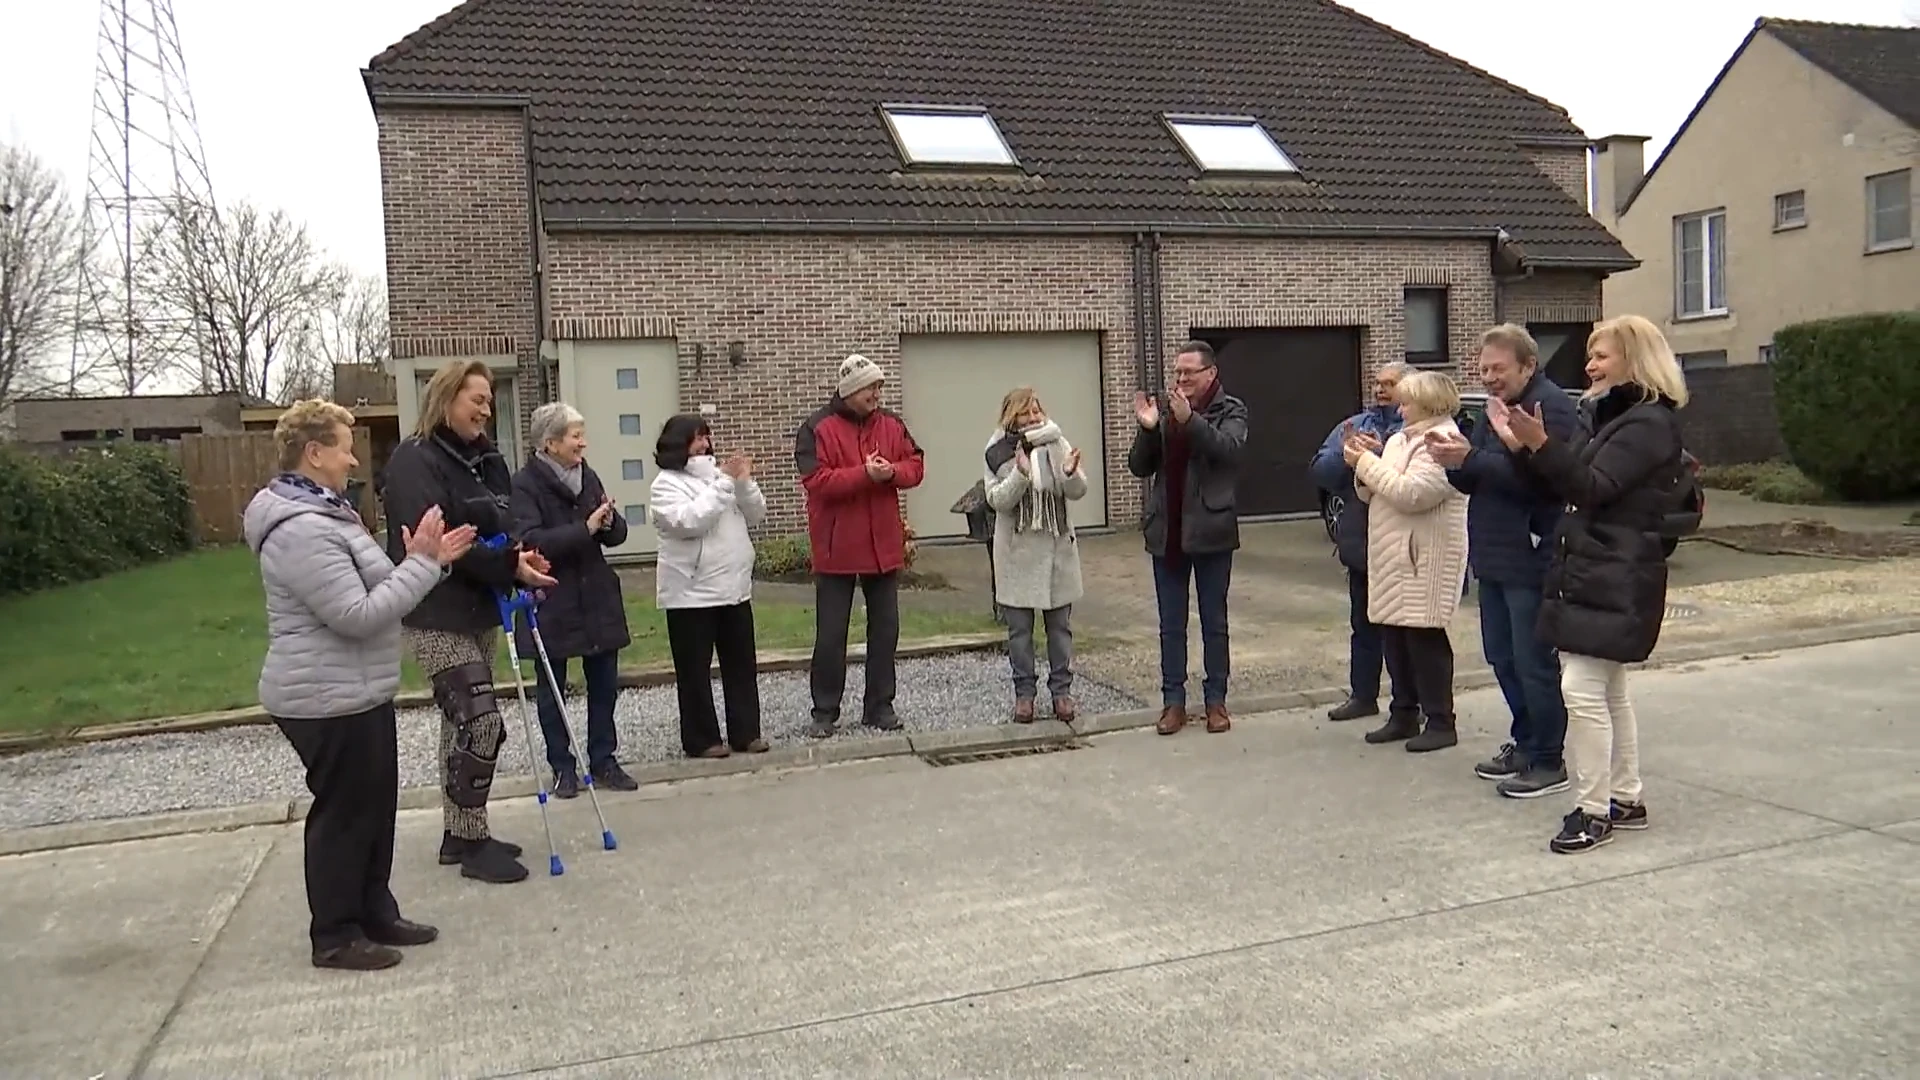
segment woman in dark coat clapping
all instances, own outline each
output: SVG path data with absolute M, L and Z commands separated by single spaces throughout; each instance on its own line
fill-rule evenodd
M 1631 314 L 1598 324 L 1589 337 L 1586 370 L 1589 380 L 1580 434 L 1571 444 L 1548 436 L 1537 412 L 1509 409 L 1496 397 L 1489 399 L 1488 421 L 1525 470 L 1569 503 L 1555 535 L 1537 633 L 1560 653 L 1563 664 L 1562 689 L 1569 718 L 1565 753 L 1576 784 L 1577 802 L 1549 846 L 1559 854 L 1588 851 L 1611 840 L 1614 829 L 1645 829 L 1648 819 L 1641 797 L 1636 716 L 1627 692 L 1625 665 L 1645 660 L 1657 644 L 1666 607 L 1667 567 L 1659 529 L 1683 470 L 1682 439 L 1676 412 L 1689 400 L 1684 376 L 1665 338 L 1649 320 Z
M 597 474 L 585 460 L 587 446 L 582 415 L 570 405 L 556 402 L 539 406 L 530 419 L 530 436 L 537 449 L 513 480 L 512 511 L 517 535 L 548 558 L 557 584 L 548 589 L 537 610 L 543 640 L 556 677 L 565 682 L 570 659 L 579 657 L 587 695 L 586 763 L 596 786 L 632 791 L 638 786 L 614 758 L 618 747 L 614 713 L 618 694 L 618 652 L 631 642 L 619 578 L 603 554 L 628 539 L 628 523 L 613 504 Z M 579 794 L 579 766 L 562 712 L 562 687 L 551 686 L 544 668 L 536 664 L 537 708 L 557 797 L 567 799 Z M 522 621 L 515 642 L 523 659 L 536 656 L 531 637 Z

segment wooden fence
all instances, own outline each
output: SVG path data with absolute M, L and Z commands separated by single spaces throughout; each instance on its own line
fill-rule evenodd
M 250 500 L 277 472 L 277 451 L 270 430 L 227 434 L 189 434 L 181 437 L 180 463 L 193 502 L 198 542 L 208 544 L 238 543 L 242 538 L 242 516 Z M 369 429 L 357 426 L 353 430 L 353 451 L 360 464 L 352 476 L 358 480 L 358 507 L 370 530 L 380 530 L 379 505 L 370 481 L 372 451 Z

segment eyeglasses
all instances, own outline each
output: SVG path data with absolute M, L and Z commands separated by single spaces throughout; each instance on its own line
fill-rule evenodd
M 1190 367 L 1177 366 L 1173 369 L 1174 375 L 1178 378 L 1188 378 L 1195 377 L 1208 370 L 1206 366 Z

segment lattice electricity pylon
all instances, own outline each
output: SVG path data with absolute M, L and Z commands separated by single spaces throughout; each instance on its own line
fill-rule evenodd
M 203 384 L 207 375 L 194 321 L 178 302 L 163 302 L 153 294 L 152 283 L 164 274 L 165 253 L 155 242 L 175 216 L 208 223 L 218 218 L 171 0 L 101 0 L 83 236 L 87 253 L 77 308 L 71 382 L 95 385 L 115 393 L 136 393 L 165 367 L 186 361 Z

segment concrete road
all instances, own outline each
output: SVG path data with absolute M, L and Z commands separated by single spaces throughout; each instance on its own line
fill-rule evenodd
M 467 883 L 433 863 L 438 814 L 405 815 L 396 888 L 410 914 L 442 925 L 446 936 L 386 974 L 319 973 L 305 964 L 299 832 L 268 828 L 0 859 L 0 1075 L 28 1077 L 989 1076 L 1909 1076 L 1920 1057 L 1920 876 L 1920 638 L 1871 641 L 1635 676 L 1653 828 L 1577 858 L 1545 850 L 1566 801 L 1502 802 L 1468 768 L 1505 730 L 1503 710 L 1488 693 L 1462 699 L 1463 746 L 1427 757 L 1362 745 L 1361 727 L 1294 713 L 1243 718 L 1230 735 L 1118 733 L 1077 751 L 937 768 L 910 759 L 691 785 L 608 800 L 621 851 L 601 853 L 584 798 L 557 811 L 569 873 L 505 888 Z M 536 808 L 525 801 L 498 808 L 497 831 L 542 853 Z

